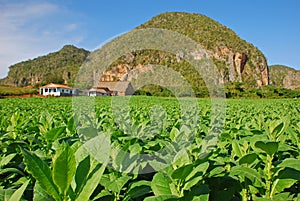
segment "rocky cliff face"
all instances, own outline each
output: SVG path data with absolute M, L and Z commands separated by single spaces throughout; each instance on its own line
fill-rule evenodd
M 277 87 L 281 87 L 291 89 L 295 89 L 300 88 L 300 71 L 298 71 L 292 68 L 286 66 L 274 65 L 275 66 L 270 66 L 270 84 L 272 84 L 276 86 Z
M 211 58 L 217 62 L 215 63 L 221 63 L 222 66 L 218 68 L 221 76 L 219 82 L 223 84 L 230 82 L 244 82 L 249 80 L 249 76 L 251 78 L 253 86 L 260 86 L 269 84 L 269 76 L 268 67 L 265 58 L 258 58 L 262 60 L 256 64 L 258 66 L 255 68 L 251 68 L 248 64 L 249 59 L 246 53 L 236 52 L 232 50 L 225 46 L 217 47 L 216 46 L 215 51 L 206 51 L 207 56 Z M 146 71 L 153 71 L 153 67 L 151 65 L 144 65 L 144 63 L 140 63 L 136 64 L 135 60 L 140 60 L 142 59 L 137 59 L 130 53 L 131 57 L 130 61 L 112 66 L 109 70 L 103 72 L 103 76 L 101 77 L 101 81 L 131 81 L 139 76 L 137 75 Z M 191 53 L 194 59 L 200 59 L 203 57 L 203 53 L 201 51 Z M 180 55 L 176 55 L 176 60 L 178 63 L 182 60 Z

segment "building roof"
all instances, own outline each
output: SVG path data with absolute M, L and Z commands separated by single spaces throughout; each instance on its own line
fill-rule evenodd
M 97 87 L 94 88 L 107 88 L 111 91 L 125 92 L 130 85 L 130 82 L 126 81 L 118 81 L 114 82 L 99 82 Z
M 43 86 L 39 88 L 62 88 L 72 90 L 74 90 L 70 87 L 65 85 L 59 84 L 49 83 L 51 84 L 48 84 L 44 86 Z
M 89 92 L 93 92 L 106 93 L 110 92 L 108 88 L 106 87 L 93 87 L 93 88 L 89 90 Z

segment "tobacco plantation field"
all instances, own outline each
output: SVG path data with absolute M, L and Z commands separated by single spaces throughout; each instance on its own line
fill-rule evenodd
M 152 201 L 175 200 L 223 201 L 272 200 L 277 201 L 300 200 L 300 103 L 299 99 L 263 100 L 226 100 L 225 111 L 214 110 L 209 99 L 185 99 L 181 102 L 174 98 L 139 97 L 125 98 L 128 102 L 119 97 L 114 100 L 110 97 L 83 99 L 79 98 L 52 98 L 4 99 L 0 100 L 0 200 L 10 201 L 25 200 L 76 200 L 80 201 L 93 200 L 141 200 Z M 221 100 L 216 100 L 217 105 L 223 104 Z

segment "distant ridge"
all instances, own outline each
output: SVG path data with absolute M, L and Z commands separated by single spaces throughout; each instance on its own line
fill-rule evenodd
M 0 81 L 0 85 L 21 86 L 25 86 L 39 84 L 57 83 L 64 84 L 72 85 L 79 69 L 81 65 L 84 61 L 90 52 L 81 48 L 78 48 L 72 45 L 65 45 L 62 49 L 57 52 L 51 53 L 44 56 L 41 56 L 31 60 L 21 62 L 16 64 L 9 67 L 9 71 L 8 76 Z

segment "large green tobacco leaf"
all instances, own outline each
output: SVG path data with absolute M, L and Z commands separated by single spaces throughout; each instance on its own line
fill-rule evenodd
M 277 179 L 273 182 L 272 189 L 271 195 L 272 194 L 274 194 L 282 192 L 285 189 L 289 188 L 295 183 L 298 181 L 300 181 L 300 171 L 298 171 L 294 169 L 288 168 L 286 168 L 282 170 L 278 173 Z
M 78 165 L 76 169 L 75 180 L 76 186 L 75 193 L 76 193 L 80 192 L 84 185 L 88 176 L 88 174 L 90 170 L 90 158 L 88 155 L 86 158 L 81 161 Z
M 232 146 L 233 152 L 234 152 L 236 156 L 241 157 L 243 156 L 241 155 L 243 155 L 241 150 L 240 147 L 240 146 L 236 140 L 234 141 L 232 141 Z
M 193 169 L 193 165 L 192 164 L 188 164 L 190 165 L 183 166 L 175 170 L 172 174 L 172 176 L 171 174 L 172 179 L 185 180 L 185 179 L 190 173 Z
M 15 191 L 16 190 L 10 189 L 4 189 L 0 188 L 0 201 L 8 201 L 12 195 Z
M 55 201 L 40 185 L 37 181 L 34 187 L 33 193 L 34 193 L 33 197 L 33 201 Z
M 240 165 L 244 164 L 251 165 L 257 158 L 257 154 L 253 153 L 249 154 L 248 154 L 244 156 L 241 158 L 240 157 L 239 163 Z
M 131 178 L 130 176 L 124 175 L 123 175 L 120 177 L 115 176 L 112 172 L 111 174 L 105 175 L 102 176 L 100 183 L 103 186 L 107 189 L 113 192 L 118 193 L 120 192 L 123 187 Z
M 21 200 L 23 194 L 26 189 L 27 185 L 28 187 L 29 181 L 28 179 L 20 188 L 16 190 L 12 189 L 4 189 L 0 188 L 0 201 L 17 201 Z
M 187 181 L 191 179 L 196 175 L 196 176 L 200 174 L 202 175 L 205 174 L 209 166 L 209 163 L 207 162 L 203 162 L 205 163 L 201 163 L 195 167 L 193 169 L 187 176 L 185 179 Z
M 277 142 L 267 142 L 259 141 L 255 143 L 255 147 L 256 147 L 262 150 L 270 156 L 272 156 L 277 152 L 279 145 L 279 143 Z
M 289 158 L 288 158 L 284 160 L 283 159 L 282 163 L 281 163 L 276 167 L 286 168 L 290 168 L 300 171 L 300 161 L 299 159 Z
M 15 152 L 14 154 L 10 154 L 2 158 L 0 158 L 1 159 L 0 162 L 0 168 L 1 168 L 8 164 L 17 154 Z
M 52 142 L 54 141 L 65 132 L 66 128 L 67 127 L 60 127 L 58 128 L 54 128 L 49 131 L 45 133 L 45 138 L 48 142 Z
M 235 166 L 231 169 L 230 174 L 231 175 L 240 176 L 245 177 L 249 179 L 253 182 L 256 180 L 257 181 L 262 182 L 261 179 L 261 175 L 254 169 L 246 167 L 239 166 Z
M 281 120 L 275 121 L 270 123 L 270 135 L 272 136 L 273 140 L 277 140 L 283 133 L 289 124 L 290 121 L 289 118 L 286 117 Z
M 8 201 L 19 201 L 22 197 L 23 194 L 26 189 L 27 185 L 29 184 L 29 180 L 27 180 L 21 187 L 14 192 Z
M 174 201 L 178 200 L 178 197 L 173 195 L 161 195 L 157 196 L 153 196 L 145 198 L 144 201 Z
M 76 163 L 74 153 L 70 146 L 64 143 L 63 143 L 60 148 L 61 149 L 57 150 L 55 157 L 54 155 L 53 165 L 53 169 L 52 174 L 54 182 L 57 186 L 59 190 L 62 195 L 66 195 L 67 192 L 69 188 L 75 173 L 76 169 Z
M 139 181 L 137 181 L 130 184 L 129 188 L 126 194 L 127 195 L 124 200 L 129 200 L 137 198 L 141 196 L 143 196 L 150 193 L 151 191 L 151 182 L 143 180 Z
M 106 167 L 106 164 L 98 164 L 89 175 L 87 180 L 81 191 L 77 196 L 76 201 L 90 200 L 89 199 L 90 197 L 98 185 L 101 178 Z
M 29 152 L 29 151 L 22 149 L 22 152 L 24 156 L 24 162 L 26 166 L 28 171 L 40 184 L 43 189 L 45 189 L 48 194 L 52 196 L 55 200 L 60 201 L 62 200 L 59 194 L 59 192 L 56 186 L 53 181 L 50 168 L 49 168 L 47 164 L 34 154 Z
M 99 163 L 104 163 L 107 161 L 108 161 L 110 154 L 110 150 L 111 146 L 110 145 L 110 141 L 108 137 L 105 133 L 102 133 L 97 136 L 91 139 L 84 143 L 84 146 L 85 148 L 91 156 L 97 160 L 98 160 Z
M 175 156 L 173 160 L 173 165 L 176 165 L 178 167 L 184 166 L 185 165 L 191 163 L 189 156 L 186 150 L 185 149 L 181 149 Z
M 187 200 L 196 201 L 208 201 L 209 199 L 209 194 L 210 190 L 208 186 L 209 185 L 203 184 L 195 186 L 189 191 L 186 192 L 184 196 L 181 200 L 183 201 Z
M 170 186 L 171 180 L 167 176 L 162 173 L 159 172 L 155 174 L 151 183 L 151 187 L 153 191 L 156 196 L 165 195 L 172 195 L 172 192 Z

